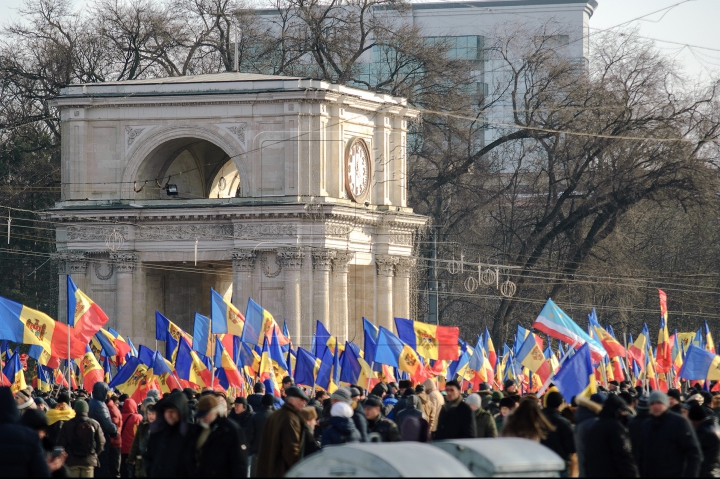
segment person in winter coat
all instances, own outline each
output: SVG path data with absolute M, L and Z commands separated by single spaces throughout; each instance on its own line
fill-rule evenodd
M 605 397 L 595 394 L 589 400 L 586 396 L 577 395 L 574 400 L 578 407 L 574 413 L 575 421 L 574 435 L 575 447 L 578 460 L 579 477 L 585 477 L 585 453 L 586 445 L 590 445 L 591 437 L 589 433 L 594 423 L 598 420 L 598 415 L 602 409 L 602 405 L 600 401 L 604 401 Z
M 256 382 L 253 387 L 253 394 L 249 395 L 247 399 L 248 404 L 252 407 L 253 410 L 257 412 L 261 407 L 261 402 L 265 393 L 265 385 L 261 382 Z
M 632 451 L 629 433 L 622 422 L 622 415 L 631 412 L 626 403 L 617 394 L 609 394 L 604 404 L 597 421 L 593 422 L 588 434 L 592 439 L 592 445 L 585 448 L 583 457 L 585 477 L 638 477 L 638 471 Z
M 11 391 L 9 387 L 0 387 L 0 475 L 7 477 L 49 477 L 50 473 L 40 442 L 36 433 L 29 429 L 19 424 L 20 414 Z
M 531 397 L 526 397 L 521 400 L 519 405 L 515 412 L 508 417 L 501 432 L 501 437 L 514 437 L 527 439 L 540 442 L 546 438 L 549 432 L 553 432 L 555 428 L 542 413 L 539 405 L 536 399 Z
M 639 456 L 640 464 L 640 474 L 644 477 L 697 477 L 702 463 L 702 453 L 696 436 L 689 422 L 684 418 L 669 411 L 669 401 L 666 394 L 658 390 L 651 392 L 648 400 L 651 417 L 642 424 Z
M 566 470 L 572 475 L 576 468 L 577 461 L 576 450 L 572 425 L 569 420 L 563 417 L 559 410 L 564 401 L 562 395 L 556 391 L 551 391 L 544 396 L 546 407 L 542 411 L 544 415 L 555 428 L 555 430 L 548 433 L 546 438 L 540 442 L 558 455 L 566 462 Z
M 184 458 L 187 463 L 186 470 L 188 475 L 192 477 L 247 477 L 248 473 L 247 456 L 247 449 L 245 445 L 244 435 L 238 425 L 233 421 L 223 416 L 220 411 L 227 406 L 211 394 L 200 397 L 196 410 L 196 426 L 188 436 L 187 450 Z
M 274 398 L 270 393 L 263 396 L 259 407 L 250 420 L 246 432 L 246 440 L 249 445 L 248 451 L 251 467 L 251 476 L 255 476 L 255 471 L 257 455 L 260 445 L 263 432 L 268 419 L 275 410 L 274 405 Z
M 316 407 L 309 405 L 302 409 L 300 413 L 304 422 L 305 431 L 304 436 L 304 450 L 303 457 L 307 457 L 312 454 L 320 450 L 320 443 L 315 440 L 315 429 L 318 423 L 318 416 Z
M 465 401 L 473 411 L 475 424 L 476 436 L 478 438 L 493 438 L 498 436 L 495 420 L 490 413 L 482 408 L 482 397 L 478 394 L 474 393 L 467 396 Z
M 96 382 L 93 386 L 92 396 L 89 402 L 89 410 L 88 417 L 98 422 L 101 427 L 106 440 L 105 449 L 99 456 L 99 465 L 96 469 L 95 474 L 110 477 L 110 461 L 109 450 L 114 447 L 120 447 L 111 445 L 110 441 L 116 438 L 119 442 L 119 430 L 116 424 L 111 417 L 109 409 L 106 402 L 108 396 L 109 388 L 108 384 L 103 382 Z M 118 470 L 119 468 L 119 452 L 118 454 Z M 117 419 L 120 419 L 119 410 Z
M 180 477 L 186 474 L 183 464 L 183 456 L 190 432 L 196 426 L 188 422 L 189 414 L 187 403 L 187 397 L 179 390 L 168 395 L 156 404 L 157 418 L 151 425 L 147 449 L 143 455 L 143 464 L 147 477 Z
M 365 415 L 368 423 L 368 435 L 377 434 L 380 436 L 381 442 L 399 442 L 401 438 L 399 430 L 396 424 L 388 419 L 383 417 L 381 413 L 382 403 L 377 396 L 371 395 L 366 400 L 364 406 Z
M 127 462 L 128 457 L 133 444 L 136 431 L 143 418 L 138 412 L 137 404 L 135 400 L 128 398 L 123 402 L 122 410 L 121 447 L 121 468 L 120 466 L 121 477 L 131 477 L 130 471 Z
M 688 418 L 692 423 L 702 450 L 703 460 L 700 469 L 699 477 L 720 477 L 720 428 L 715 419 L 714 415 L 709 415 L 705 407 L 699 406 L 693 406 L 688 413 Z
M 416 395 L 411 395 L 406 397 L 406 406 L 396 417 L 396 421 L 400 432 L 401 440 L 406 441 L 428 442 L 430 439 L 430 426 L 424 412 L 420 410 L 421 404 L 420 398 Z
M 101 466 L 104 477 L 120 477 L 121 459 L 122 437 L 121 433 L 123 424 L 122 419 L 122 415 L 114 399 L 110 398 L 106 402 L 107 407 L 112 421 L 119 433 L 115 436 L 110 438 L 106 442 L 105 452 L 107 453 L 107 459 L 104 464 L 101 457 Z
M 351 399 L 350 404 L 354 412 L 352 418 L 354 424 L 361 436 L 361 442 L 368 442 L 367 431 L 367 421 L 364 414 L 363 403 L 361 400 L 361 393 L 359 389 L 355 387 L 350 387 L 350 393 Z
M 146 452 L 150 434 L 150 426 L 156 419 L 156 415 L 155 404 L 152 402 L 146 403 L 143 400 L 144 408 L 144 416 L 142 421 L 137 427 L 130 450 L 128 454 L 127 465 L 134 467 L 134 477 L 147 477 L 144 469 L 142 456 Z
M 47 435 L 49 440 L 52 444 L 56 444 L 59 436 L 62 425 L 67 421 L 75 417 L 75 412 L 70 405 L 70 396 L 66 393 L 60 393 L 57 397 L 57 403 L 55 407 L 48 410 L 46 414 L 48 425 Z
M 438 427 L 435 434 L 435 440 L 451 439 L 472 438 L 476 436 L 474 416 L 473 412 L 469 405 L 464 402 L 460 392 L 460 386 L 457 381 L 451 380 L 446 383 L 446 402 L 441 409 L 438 421 Z
M 83 400 L 76 400 L 74 406 L 76 416 L 66 422 L 61 429 L 57 445 L 64 448 L 67 454 L 66 464 L 70 470 L 71 477 L 93 477 L 95 468 L 99 465 L 99 456 L 104 449 L 106 440 L 100 424 L 93 419 L 89 418 L 89 405 Z
M 330 426 L 323 432 L 322 441 L 322 448 L 330 445 L 334 445 L 347 443 L 360 442 L 361 439 L 359 431 L 356 429 L 352 419 L 354 412 L 351 406 L 344 402 L 336 402 L 331 409 L 331 413 Z
M 435 415 L 436 414 L 435 407 L 432 402 L 429 396 L 425 390 L 423 385 L 418 385 L 416 388 L 417 397 L 420 401 L 420 405 L 419 409 L 423 412 L 428 423 L 429 427 L 433 422 L 437 422 Z
M 246 398 L 242 397 L 237 397 L 234 401 L 232 410 L 228 413 L 228 418 L 232 420 L 245 432 L 254 413 L 253 407 L 249 405 Z
M 445 402 L 443 395 L 438 390 L 435 380 L 431 379 L 426 379 L 423 383 L 425 391 L 429 398 L 433 408 L 433 412 L 430 423 L 431 432 L 435 432 L 437 428 L 440 411 Z
M 69 477 L 69 468 L 64 465 L 67 455 L 64 451 L 58 455 L 53 455 L 55 444 L 51 443 L 47 435 L 48 424 L 45 412 L 42 408 L 38 407 L 37 409 L 26 411 L 21 417 L 20 424 L 36 432 L 41 443 L 49 469 L 51 473 L 51 477 Z
M 285 390 L 286 400 L 280 409 L 271 414 L 266 422 L 257 456 L 256 477 L 283 477 L 289 469 L 302 459 L 302 455 L 304 451 L 304 434 L 305 430 L 300 411 L 306 406 L 309 399 L 301 389 L 295 386 L 291 386 Z

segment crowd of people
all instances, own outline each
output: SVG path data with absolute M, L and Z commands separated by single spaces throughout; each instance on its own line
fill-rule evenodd
M 278 477 L 304 458 L 332 445 L 360 442 L 434 441 L 469 438 L 518 437 L 541 443 L 559 455 L 567 464 L 563 474 L 570 477 L 720 477 L 720 399 L 696 384 L 685 393 L 672 388 L 667 394 L 613 381 L 590 397 L 578 396 L 568 401 L 552 386 L 543 395 L 521 394 L 513 380 L 505 381 L 501 392 L 483 383 L 477 392 L 463 390 L 458 381 L 447 381 L 440 392 L 434 379 L 414 386 L 410 381 L 377 385 L 368 393 L 358 386 L 341 387 L 331 394 L 319 390 L 311 394 L 285 377 L 280 397 L 266 393 L 262 383 L 255 384 L 253 395 L 233 398 L 216 391 L 177 390 L 163 395 L 152 389 L 140 405 L 125 395 L 114 394 L 104 382 L 95 383 L 90 394 L 81 389 L 70 391 L 60 388 L 40 393 L 29 388 L 12 393 L 9 387 L 0 387 L 0 477 Z

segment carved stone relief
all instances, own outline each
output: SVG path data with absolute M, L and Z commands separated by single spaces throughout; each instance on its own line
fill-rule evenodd
M 375 260 L 377 267 L 377 272 L 378 276 L 393 276 L 394 272 L 394 267 L 398 262 L 398 258 L 394 256 L 390 255 L 381 255 L 377 254 L 379 255 L 375 255 Z
M 241 239 L 246 239 L 279 236 L 295 236 L 297 233 L 297 227 L 293 224 L 248 224 L 234 223 L 234 229 L 235 237 Z
M 348 266 L 354 255 L 354 252 L 344 251 L 336 251 L 333 259 L 332 266 L 334 272 L 343 273 L 348 273 L 349 269 Z
M 319 251 L 313 251 L 312 253 L 313 265 L 314 269 L 322 271 L 330 271 L 333 260 L 336 254 L 336 252 L 332 250 L 321 250 Z
M 232 239 L 234 230 L 233 225 L 227 224 L 225 225 L 171 225 L 143 226 L 139 228 L 136 234 L 136 239 L 141 240 L 191 240 L 197 238 L 220 241 Z
M 244 148 L 246 144 L 246 134 L 247 122 L 240 122 L 238 123 L 218 124 L 214 125 L 225 130 L 231 134 Z
M 293 248 L 288 249 L 284 249 L 278 250 L 277 255 L 277 259 L 279 263 L 283 268 L 291 270 L 297 270 L 301 269 L 304 256 L 304 254 L 301 250 Z
M 395 276 L 409 278 L 411 274 L 416 265 L 417 261 L 415 257 L 401 257 L 403 256 L 397 258 L 398 262 L 395 266 Z
M 74 226 L 68 226 L 66 231 L 68 241 L 100 241 L 105 242 L 109 236 L 115 231 L 125 239 L 128 237 L 128 226 L 79 226 L 72 225 Z
M 252 250 L 233 250 L 231 253 L 231 257 L 233 261 L 233 267 L 235 271 L 253 271 L 257 257 L 257 253 Z
M 135 253 L 126 252 L 122 253 L 110 253 L 110 260 L 114 262 L 117 267 L 118 273 L 131 273 L 134 271 L 138 257 Z
M 125 151 L 127 152 L 136 141 L 154 127 L 156 125 L 146 125 L 142 126 L 125 126 Z

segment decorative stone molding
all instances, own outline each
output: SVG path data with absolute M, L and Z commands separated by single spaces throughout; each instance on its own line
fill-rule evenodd
M 404 233 L 391 233 L 389 236 L 388 242 L 392 244 L 396 244 L 400 245 L 411 246 L 413 243 L 413 235 Z
M 128 236 L 128 226 L 86 226 L 72 225 L 67 227 L 66 232 L 68 241 L 100 241 L 105 242 L 114 231 L 121 235 L 126 240 Z
M 277 255 L 275 262 L 278 268 L 274 272 L 270 272 L 270 269 L 267 263 L 267 253 L 260 254 L 261 267 L 264 275 L 269 278 L 273 278 L 278 276 L 282 271 L 282 265 L 279 261 Z
M 377 272 L 378 276 L 393 276 L 394 272 L 394 267 L 398 262 L 398 258 L 394 256 L 390 255 L 381 255 L 377 254 L 379 255 L 375 255 L 375 260 L 377 267 Z
M 228 132 L 245 148 L 246 142 L 246 134 L 247 122 L 237 122 L 239 123 L 216 124 L 214 125 Z
M 319 251 L 313 251 L 312 253 L 313 265 L 314 269 L 322 271 L 331 271 L 332 262 L 336 255 L 336 252 L 332 250 L 321 250 Z
M 231 253 L 231 257 L 233 261 L 233 271 L 240 271 L 249 272 L 254 270 L 255 264 L 257 257 L 257 253 L 252 250 L 233 250 Z
M 102 281 L 106 281 L 110 279 L 114 272 L 114 264 L 106 261 L 100 262 L 96 260 L 93 265 L 95 274 L 97 278 Z
M 193 240 L 196 238 L 201 238 L 205 240 L 214 240 L 219 241 L 232 239 L 234 231 L 233 225 L 228 224 L 224 225 L 205 225 L 169 225 L 147 226 L 141 226 L 136 233 L 136 239 L 141 240 Z
M 304 254 L 300 249 L 294 248 L 290 248 L 288 249 L 284 249 L 278 250 L 277 255 L 277 260 L 281 266 L 285 269 L 290 270 L 301 270 Z
M 234 236 L 239 239 L 247 239 L 273 237 L 294 236 L 297 234 L 297 226 L 294 224 L 275 223 L 271 224 L 250 224 L 234 223 Z
M 344 251 L 336 251 L 332 263 L 332 267 L 334 272 L 343 273 L 348 273 L 349 269 L 348 266 L 354 255 L 354 252 Z
M 347 237 L 352 230 L 353 229 L 352 225 L 346 224 L 329 223 L 325 223 L 325 236 L 343 237 Z
M 397 258 L 398 262 L 395 266 L 395 275 L 398 277 L 408 278 L 411 274 L 417 263 L 417 259 L 414 257 L 406 257 L 402 256 Z
M 110 260 L 114 262 L 117 267 L 118 273 L 133 273 L 135 268 L 138 257 L 136 254 L 128 252 L 121 253 L 110 253 Z
M 127 152 L 131 147 L 139 138 L 143 136 L 156 125 L 145 125 L 141 126 L 125 126 L 125 151 Z
M 88 258 L 86 252 L 79 252 L 62 252 L 57 254 L 55 258 L 58 262 L 59 274 L 79 274 L 83 275 L 86 273 L 87 269 Z

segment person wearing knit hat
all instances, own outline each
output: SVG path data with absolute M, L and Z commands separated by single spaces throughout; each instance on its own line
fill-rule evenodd
M 74 405 L 75 417 L 65 422 L 60 430 L 57 445 L 64 448 L 68 455 L 66 464 L 70 470 L 70 477 L 93 477 L 94 473 L 93 468 L 99 466 L 98 456 L 104 450 L 105 438 L 99 423 L 93 419 L 88 417 L 89 409 L 88 403 L 83 400 L 76 400 Z
M 470 393 L 465 399 L 465 401 L 472 410 L 475 423 L 476 438 L 489 438 L 498 436 L 497 426 L 493 416 L 486 410 L 482 406 L 483 397 L 477 393 Z
M 353 423 L 352 418 L 355 412 L 349 404 L 343 401 L 339 401 L 332 405 L 330 413 L 331 417 L 329 423 L 329 427 L 323 432 L 322 439 L 322 447 L 333 445 L 348 443 L 360 442 L 361 438 L 360 434 Z
M 17 406 L 22 415 L 26 410 L 37 409 L 37 406 L 30 392 L 29 394 L 26 389 L 18 391 L 15 395 L 15 402 Z
M 640 460 L 639 467 L 641 477 L 697 477 L 702 461 L 702 453 L 696 436 L 689 421 L 682 417 L 669 411 L 669 402 L 667 394 L 657 390 L 650 393 L 648 400 L 651 417 L 644 421 L 641 427 L 640 436 L 638 443 Z

